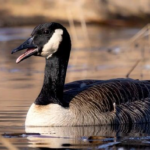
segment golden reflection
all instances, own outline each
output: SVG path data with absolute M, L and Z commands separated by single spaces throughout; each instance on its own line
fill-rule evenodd
M 30 136 L 28 136 L 29 143 L 28 147 L 40 147 L 59 148 L 63 148 L 67 147 L 72 148 L 79 148 L 94 147 L 105 144 L 105 145 L 111 142 L 115 144 L 117 143 L 115 142 L 120 143 L 120 139 L 122 141 L 130 137 L 146 136 L 150 132 L 149 128 L 149 124 L 145 124 L 141 125 L 136 125 L 130 126 L 126 125 L 104 126 L 94 126 L 74 127 L 26 127 L 26 129 L 25 129 L 27 133 L 40 133 L 40 135 L 34 136 L 36 135 Z

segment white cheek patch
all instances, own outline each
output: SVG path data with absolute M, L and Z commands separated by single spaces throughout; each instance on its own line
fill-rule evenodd
M 63 30 L 61 29 L 56 29 L 49 41 L 44 45 L 41 55 L 47 58 L 47 59 L 51 57 L 53 53 L 55 53 L 57 50 L 61 41 L 62 41 Z

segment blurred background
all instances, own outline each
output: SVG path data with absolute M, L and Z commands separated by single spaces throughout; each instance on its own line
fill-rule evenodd
M 150 18 L 150 0 L 89 0 L 13 0 L 0 0 L 0 104 L 0 133 L 9 132 L 24 132 L 24 122 L 26 113 L 30 105 L 36 98 L 41 89 L 43 81 L 45 60 L 42 58 L 32 57 L 18 64 L 15 63 L 16 59 L 22 52 L 11 55 L 11 50 L 15 48 L 28 38 L 36 25 L 47 22 L 58 22 L 64 25 L 69 32 L 72 40 L 72 49 L 67 72 L 66 83 L 77 80 L 88 79 L 98 79 L 100 80 L 114 78 L 124 78 L 128 77 L 138 79 L 150 79 L 149 73 L 150 71 L 150 50 L 149 46 L 150 42 L 150 24 L 149 26 Z
M 66 83 L 76 80 L 87 79 L 97 79 L 124 78 L 128 77 L 140 79 L 149 79 L 149 72 L 150 68 L 149 59 L 149 44 L 150 36 L 149 38 L 150 4 L 150 0 L 127 0 L 125 1 L 115 0 L 43 0 L 0 0 L 1 7 L 0 8 L 0 99 L 8 101 L 18 100 L 18 103 L 27 100 L 29 104 L 34 101 L 34 100 L 40 91 L 43 81 L 43 74 L 45 62 L 43 58 L 32 57 L 18 64 L 14 62 L 21 53 L 11 55 L 11 50 L 21 44 L 26 39 L 29 37 L 34 27 L 40 23 L 49 22 L 58 22 L 64 25 L 69 31 L 72 41 L 72 50 L 69 62 L 66 80 Z
M 58 22 L 64 25 L 69 31 L 72 41 L 72 50 L 67 73 L 66 82 L 70 82 L 75 80 L 88 79 L 100 79 L 119 78 L 130 77 L 140 79 L 148 79 L 149 77 L 150 64 L 148 63 L 149 59 L 149 38 L 150 4 L 150 0 L 128 0 L 124 1 L 116 0 L 52 0 L 0 0 L 1 7 L 0 8 L 0 85 L 0 99 L 5 100 L 16 100 L 25 99 L 33 101 L 38 94 L 41 88 L 43 80 L 43 75 L 45 60 L 37 57 L 32 57 L 18 64 L 15 63 L 16 58 L 21 54 L 19 53 L 11 55 L 11 50 L 21 44 L 26 39 L 29 37 L 34 27 L 40 23 L 49 22 Z

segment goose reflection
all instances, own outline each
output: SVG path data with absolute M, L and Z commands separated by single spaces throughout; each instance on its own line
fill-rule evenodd
M 139 125 L 135 124 L 131 126 L 125 125 L 121 125 L 101 126 L 93 126 L 73 127 L 26 127 L 26 132 L 29 133 L 40 133 L 40 136 L 36 135 L 30 136 L 28 137 L 29 143 L 29 147 L 33 147 L 60 148 L 96 148 L 101 147 L 105 148 L 111 145 L 112 146 L 121 146 L 123 142 L 124 147 L 125 146 L 126 146 L 130 143 L 126 142 L 124 144 L 124 141 L 129 141 L 127 140 L 135 139 L 135 140 L 140 137 L 145 137 L 149 135 L 150 135 L 150 124 L 143 124 Z M 137 144 L 141 145 L 140 144 L 140 140 Z

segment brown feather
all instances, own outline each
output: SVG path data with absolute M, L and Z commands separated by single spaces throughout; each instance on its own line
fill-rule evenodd
M 122 124 L 126 123 L 130 124 L 135 123 L 141 123 L 150 122 L 150 82 L 148 81 L 142 81 L 130 79 L 114 79 L 105 81 L 92 80 L 78 81 L 70 83 L 65 87 L 71 87 L 70 89 L 68 88 L 64 89 L 64 100 L 66 100 L 69 104 L 69 108 L 72 113 L 77 117 L 71 121 L 75 121 L 74 122 L 73 124 L 80 125 L 78 124 L 87 125 L 112 124 Z M 85 83 L 85 86 L 80 88 L 81 83 Z M 114 105 L 115 103 L 115 107 L 114 109 Z

